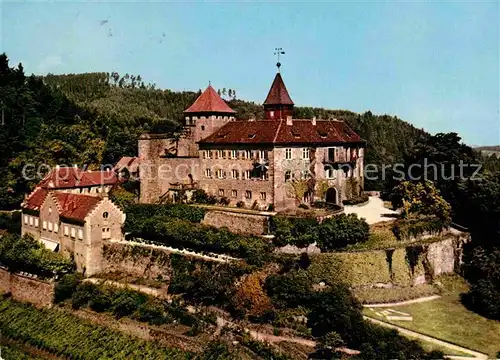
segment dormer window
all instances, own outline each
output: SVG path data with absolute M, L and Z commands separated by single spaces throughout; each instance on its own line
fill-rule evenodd
M 108 212 L 104 212 L 103 214 L 103 218 L 106 219 L 109 217 L 109 213 Z
M 251 139 L 255 138 L 256 134 L 257 133 L 250 133 L 252 134 L 248 134 L 248 138 Z
M 300 138 L 300 133 L 296 131 L 292 130 L 292 134 L 294 137 L 295 138 Z
M 318 133 L 321 138 L 326 138 L 327 136 L 327 132 L 323 131 L 320 131 L 319 129 Z

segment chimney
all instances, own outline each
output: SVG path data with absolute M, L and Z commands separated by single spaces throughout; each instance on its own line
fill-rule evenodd
M 59 170 L 60 168 L 60 166 L 58 165 L 56 165 L 56 170 Z
M 291 126 L 292 124 L 292 116 L 288 115 L 286 119 L 286 125 Z
M 312 119 L 312 125 L 315 126 L 316 126 L 316 119 L 315 115 Z
M 78 165 L 76 164 L 74 164 L 73 167 L 74 169 L 78 169 Z

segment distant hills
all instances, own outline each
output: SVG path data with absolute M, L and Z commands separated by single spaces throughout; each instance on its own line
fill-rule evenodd
M 496 145 L 492 146 L 483 146 L 475 147 L 475 150 L 480 151 L 482 155 L 489 156 L 490 156 L 494 154 L 498 157 L 500 156 L 500 145 Z

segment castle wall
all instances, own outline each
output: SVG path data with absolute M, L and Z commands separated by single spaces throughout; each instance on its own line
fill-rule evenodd
M 4 268 L 0 268 L 0 291 L 6 293 L 10 293 L 13 298 L 18 301 L 27 302 L 31 303 L 38 307 L 49 307 L 52 303 L 54 292 L 54 283 L 49 281 L 45 281 L 18 274 L 12 273 Z

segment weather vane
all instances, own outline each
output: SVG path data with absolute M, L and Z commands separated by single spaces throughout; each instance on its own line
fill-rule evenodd
M 278 73 L 280 70 L 281 64 L 279 60 L 280 60 L 280 55 L 284 55 L 285 53 L 281 47 L 277 47 L 276 49 L 275 47 L 274 55 L 278 56 L 277 57 L 277 63 L 276 65 L 278 69 Z

